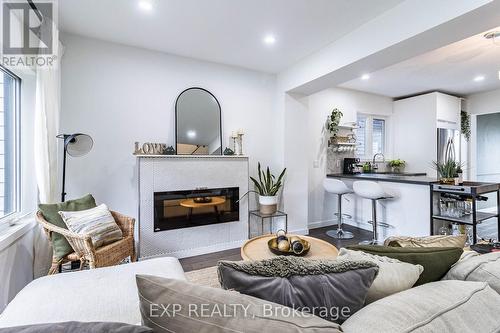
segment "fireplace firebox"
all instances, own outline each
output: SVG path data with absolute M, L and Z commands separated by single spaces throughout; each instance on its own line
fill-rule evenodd
M 159 192 L 154 192 L 154 232 L 184 228 L 194 227 L 227 222 L 239 221 L 239 187 L 230 187 L 228 188 L 205 188 L 201 189 Z

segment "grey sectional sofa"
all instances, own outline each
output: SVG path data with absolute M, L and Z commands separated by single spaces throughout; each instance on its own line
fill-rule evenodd
M 133 324 L 139 324 L 141 320 L 135 278 L 136 274 L 145 274 L 185 280 L 184 271 L 176 258 L 159 258 L 124 265 L 79 272 L 61 274 L 37 279 L 24 288 L 14 299 L 0 316 L 0 327 L 6 327 L 30 324 L 70 321 L 112 321 Z M 478 274 L 472 274 L 475 268 L 484 268 L 479 259 L 475 258 L 474 264 L 470 265 L 465 262 L 459 262 L 476 281 L 445 280 L 426 284 L 382 299 L 368 305 L 349 318 L 341 327 L 342 331 L 348 333 L 395 332 L 500 332 L 500 295 L 485 282 L 477 281 Z M 486 257 L 489 269 L 500 273 L 500 254 L 496 258 Z

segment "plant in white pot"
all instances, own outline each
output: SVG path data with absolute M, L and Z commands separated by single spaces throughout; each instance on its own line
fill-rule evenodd
M 273 214 L 277 211 L 278 201 L 278 193 L 283 184 L 283 178 L 286 171 L 286 167 L 277 178 L 271 173 L 269 167 L 266 168 L 266 171 L 262 171 L 260 163 L 258 163 L 258 181 L 255 177 L 250 177 L 250 178 L 254 184 L 257 191 L 256 191 L 259 195 L 259 209 L 262 214 Z

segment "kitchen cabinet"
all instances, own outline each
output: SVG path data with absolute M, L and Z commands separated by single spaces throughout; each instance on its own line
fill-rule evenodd
M 448 95 L 441 93 L 434 93 L 436 100 L 436 112 L 437 128 L 460 129 L 460 120 L 461 102 L 460 98 L 454 96 Z
M 406 172 L 425 172 L 429 175 L 435 176 L 436 172 L 432 167 L 432 161 L 437 159 L 437 128 L 460 129 L 460 109 L 461 103 L 460 98 L 437 92 L 435 92 L 399 100 L 394 102 L 394 132 L 393 136 L 394 144 L 394 156 L 407 161 Z

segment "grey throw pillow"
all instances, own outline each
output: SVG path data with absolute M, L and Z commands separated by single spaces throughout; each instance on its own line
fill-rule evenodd
M 259 261 L 241 261 L 237 262 L 225 261 L 219 262 L 218 267 L 219 280 L 223 288 L 232 290 L 297 309 L 307 310 L 320 317 L 340 324 L 364 306 L 368 291 L 378 272 L 379 268 L 375 263 L 366 261 L 334 260 L 309 260 L 298 257 L 289 257 L 279 256 L 270 259 Z
M 64 322 L 60 323 L 54 323 L 31 325 L 6 328 L 0 328 L 0 333 L 100 333 L 104 332 L 111 333 L 145 333 L 154 332 L 150 328 L 142 326 L 132 325 L 123 323 L 103 322 Z
M 136 278 L 139 295 L 141 315 L 144 325 L 153 328 L 155 333 L 167 332 L 186 333 L 240 332 L 255 333 L 301 332 L 306 333 L 341 333 L 339 325 L 321 319 L 306 313 L 302 313 L 283 306 L 265 301 L 235 292 L 196 285 L 185 281 L 138 274 Z

